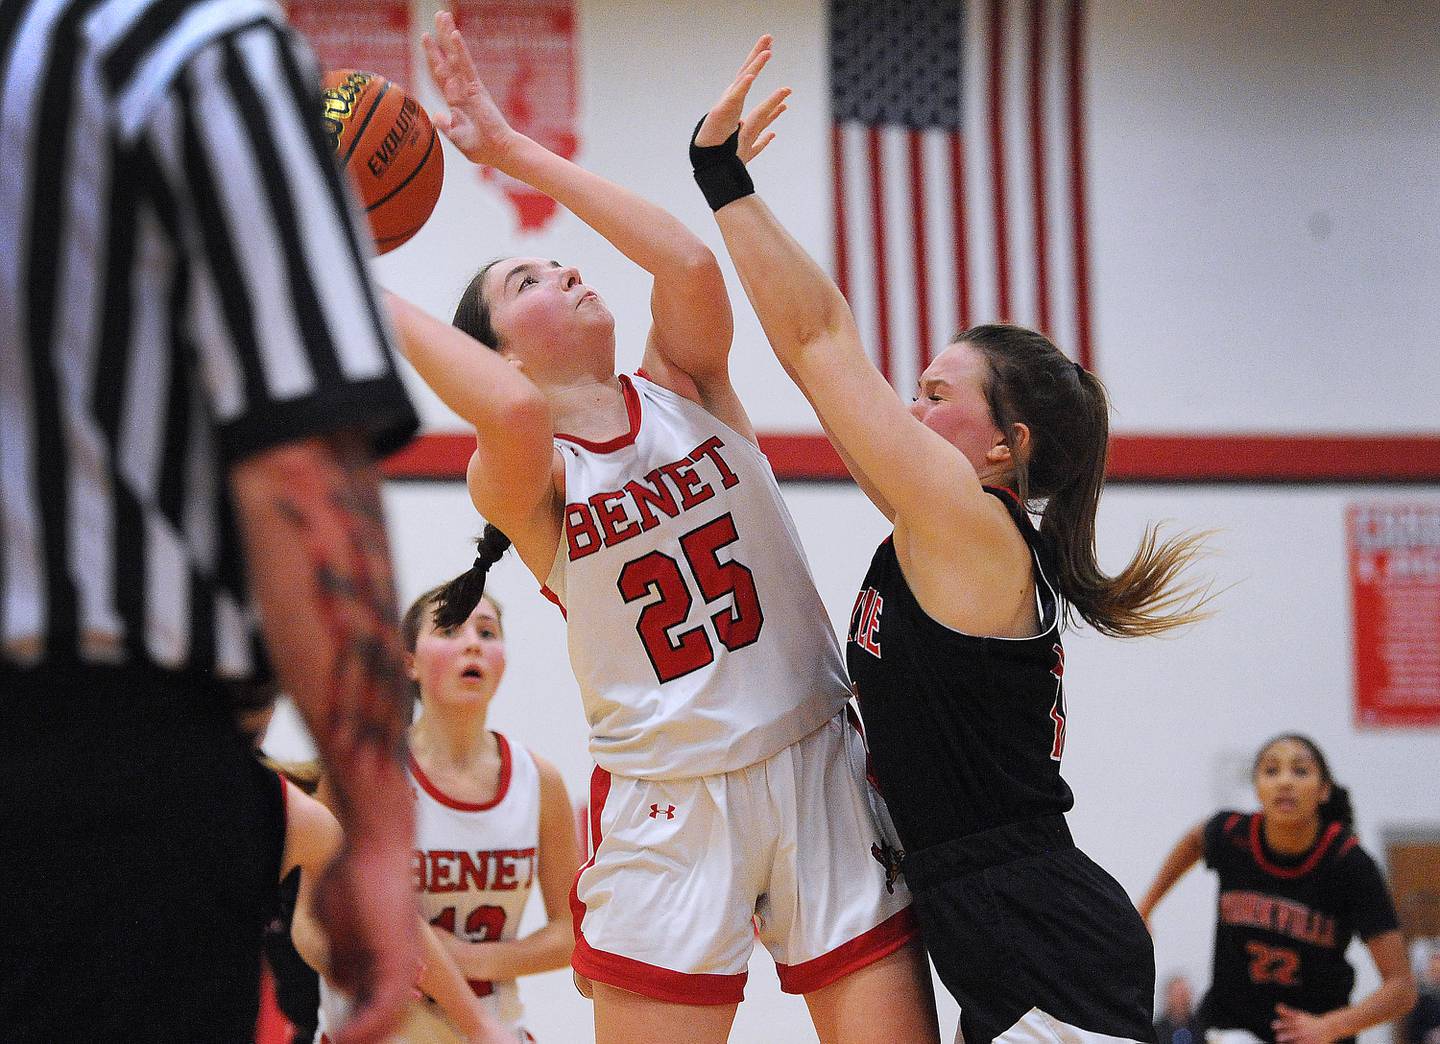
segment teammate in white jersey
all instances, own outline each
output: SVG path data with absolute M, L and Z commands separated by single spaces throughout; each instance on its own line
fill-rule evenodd
M 477 75 L 453 20 L 442 11 L 426 55 L 451 111 L 436 121 L 468 159 L 497 168 L 557 200 L 653 277 L 652 318 L 641 375 L 616 377 L 614 317 L 576 270 L 542 258 L 507 258 L 476 275 L 457 309 L 455 331 L 394 298 L 391 306 L 411 361 L 442 398 L 478 431 L 467 479 L 476 508 L 489 521 L 476 571 L 444 596 L 440 620 L 464 619 L 508 533 L 524 563 L 567 612 L 571 657 L 583 693 L 596 767 L 590 810 L 591 855 L 572 892 L 576 937 L 573 966 L 593 984 L 597 1040 L 645 1041 L 721 1041 L 733 1023 L 756 934 L 775 957 L 783 989 L 804 995 L 823 1041 L 939 1040 L 907 893 L 877 856 L 887 845 L 857 732 L 846 718 L 848 691 L 835 639 L 776 485 L 727 374 L 733 324 L 726 286 L 713 254 L 672 216 L 510 129 Z M 751 123 L 744 148 L 758 153 L 757 137 L 773 113 Z
M 351 1005 L 342 993 L 327 985 L 325 977 L 330 973 L 330 945 L 314 914 L 315 884 L 341 847 L 343 839 L 339 823 L 326 807 L 283 775 L 276 773 L 283 795 L 286 822 L 284 854 L 281 862 L 280 879 L 299 867 L 301 883 L 291 929 L 294 945 L 306 962 L 321 975 L 321 998 L 315 1041 L 326 1044 L 349 1017 Z M 458 964 L 445 950 L 437 933 L 421 930 L 422 965 L 415 983 L 423 998 L 413 1002 L 404 1022 L 407 1029 L 414 1023 L 434 1027 L 456 1042 L 471 1041 L 480 1044 L 509 1044 L 517 1038 L 473 995 Z M 431 1033 L 421 1036 L 403 1031 L 391 1041 L 433 1040 Z
M 501 734 L 486 729 L 486 716 L 506 666 L 500 607 L 489 597 L 483 598 L 462 625 L 447 630 L 436 628 L 433 612 L 441 587 L 420 595 L 401 624 L 422 709 L 410 732 L 410 773 L 417 800 L 413 873 L 423 916 L 437 929 L 476 993 L 521 1040 L 527 1039 L 515 978 L 563 967 L 569 963 L 574 940 L 568 909 L 568 892 L 579 862 L 569 798 L 557 768 Z M 532 885 L 538 884 L 548 923 L 521 939 L 517 931 Z

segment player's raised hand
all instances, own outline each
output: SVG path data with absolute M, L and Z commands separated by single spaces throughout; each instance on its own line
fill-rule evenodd
M 739 126 L 740 132 L 738 153 L 742 161 L 747 163 L 761 152 L 775 137 L 773 132 L 763 133 L 786 108 L 785 102 L 791 92 L 789 88 L 780 88 L 741 118 L 750 88 L 771 57 L 772 38 L 768 33 L 759 38 L 733 80 L 707 115 L 694 139 L 695 146 L 704 147 L 722 144 Z
M 778 89 L 751 110 L 741 121 L 738 145 L 738 154 L 741 161 L 747 164 L 764 150 L 777 136 L 767 128 L 788 108 L 786 101 L 791 93 L 791 88 L 783 87 Z
M 517 134 L 509 124 L 477 72 L 472 56 L 449 11 L 442 10 L 435 15 L 435 34 L 424 33 L 422 40 L 431 77 L 442 93 L 449 111 L 444 114 L 432 114 L 434 123 L 466 158 L 477 164 L 502 167 L 507 153 Z

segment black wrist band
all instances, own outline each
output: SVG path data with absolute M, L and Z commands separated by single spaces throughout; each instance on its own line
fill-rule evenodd
M 738 154 L 739 128 L 721 144 L 712 146 L 697 146 L 694 141 L 705 118 L 701 118 L 692 135 L 689 151 L 694 177 L 712 211 L 717 211 L 731 202 L 754 193 L 754 184 Z

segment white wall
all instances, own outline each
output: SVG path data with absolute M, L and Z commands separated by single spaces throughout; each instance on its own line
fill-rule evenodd
M 1432 3 L 1194 0 L 1141 4 L 1098 0 L 1088 10 L 1089 165 L 1097 293 L 1098 367 L 1121 405 L 1117 422 L 1134 430 L 1432 430 L 1440 419 L 1432 394 L 1440 385 L 1440 297 L 1430 291 L 1440 277 L 1440 95 L 1431 72 L 1440 58 L 1440 5 Z
M 1432 3 L 1194 0 L 1149 4 L 1089 0 L 1087 37 L 1088 156 L 1098 367 L 1114 394 L 1116 431 L 1434 431 L 1440 378 L 1440 108 L 1440 6 Z M 1353 499 L 1440 498 L 1440 488 L 1134 487 L 1110 491 L 1102 509 L 1101 550 L 1118 567 L 1148 519 L 1173 518 L 1183 527 L 1211 529 L 1217 616 L 1175 639 L 1124 643 L 1080 632 L 1069 637 L 1067 776 L 1079 799 L 1071 819 L 1078 841 L 1136 895 L 1180 832 L 1221 804 L 1246 800 L 1248 760 L 1260 741 L 1283 728 L 1309 731 L 1328 752 L 1338 777 L 1353 788 L 1362 838 L 1376 855 L 1382 829 L 1440 822 L 1440 739 L 1435 732 L 1357 731 L 1352 724 L 1349 611 L 1342 512 Z M 770 84 L 789 83 L 797 92 L 755 177 L 778 214 L 824 264 L 830 260 L 830 216 L 823 4 L 818 0 L 750 0 L 721 4 L 580 0 L 581 162 L 671 208 L 724 254 L 683 159 L 686 135 L 762 30 L 778 36 Z M 376 263 L 385 283 L 446 317 L 471 271 L 491 256 L 527 252 L 575 263 L 616 312 L 622 367 L 636 365 L 647 319 L 648 281 L 566 214 L 539 236 L 520 237 L 506 203 L 449 149 L 446 188 L 435 217 L 411 243 Z M 574 794 L 582 794 L 589 772 L 579 700 L 565 660 L 562 621 L 516 562 L 497 567 L 492 584 L 505 603 L 511 666 L 492 719 L 560 765 Z M 464 567 L 478 522 L 459 486 L 412 484 L 388 490 L 402 593 L 408 596 Z M 847 486 L 786 486 L 829 610 L 839 624 L 881 529 L 880 518 Z M 748 307 L 737 305 L 736 381 L 760 428 L 814 430 L 814 420 L 771 359 Z M 1159 974 L 1184 969 L 1202 986 L 1207 972 L 1214 880 L 1195 872 L 1155 915 Z M 801 1002 L 779 996 L 768 959 L 757 958 L 735 1041 L 811 1040 Z M 589 1040 L 589 1011 L 560 972 L 522 984 L 532 1027 L 543 1042 Z M 431 428 L 454 430 L 459 423 L 416 383 Z M 271 745 L 292 752 L 302 742 L 291 718 L 278 720 Z M 1368 959 L 1361 959 L 1360 991 L 1375 983 Z M 953 1027 L 955 1007 L 941 992 L 943 1016 Z

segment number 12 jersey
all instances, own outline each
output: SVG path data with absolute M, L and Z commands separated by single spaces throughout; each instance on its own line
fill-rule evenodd
M 628 433 L 602 444 L 560 434 L 555 441 L 565 463 L 566 500 L 562 538 L 545 588 L 567 615 L 569 652 L 590 726 L 590 750 L 597 765 L 614 774 L 655 780 L 721 774 L 762 761 L 817 729 L 841 710 L 849 695 L 836 639 L 769 464 L 754 444 L 694 403 L 638 375 L 619 377 L 628 410 Z

